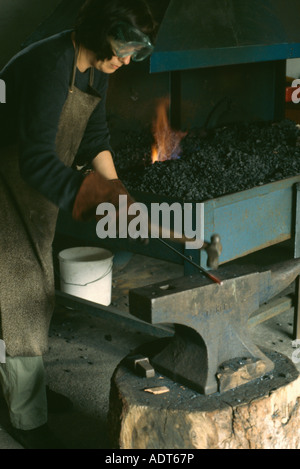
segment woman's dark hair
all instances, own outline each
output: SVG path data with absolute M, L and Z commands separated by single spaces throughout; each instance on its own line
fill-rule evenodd
M 113 55 L 110 43 L 108 39 L 110 31 L 113 28 L 120 22 L 127 23 L 135 27 L 147 35 L 153 40 L 153 36 L 155 28 L 155 23 L 149 6 L 145 0 L 87 0 L 79 11 L 75 26 L 75 37 L 76 43 L 96 53 L 97 60 L 111 59 Z

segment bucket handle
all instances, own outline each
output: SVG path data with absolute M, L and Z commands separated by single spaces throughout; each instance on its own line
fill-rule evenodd
M 85 284 L 78 284 L 67 282 L 64 279 L 61 275 L 60 273 L 60 276 L 61 280 L 63 281 L 65 285 L 67 285 L 83 287 L 90 285 L 97 282 L 101 280 L 111 273 L 113 266 L 113 261 L 110 266 L 108 268 L 106 272 L 100 277 L 92 281 Z

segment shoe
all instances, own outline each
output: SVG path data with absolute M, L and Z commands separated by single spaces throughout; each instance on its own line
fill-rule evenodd
M 48 412 L 51 413 L 62 413 L 71 411 L 73 407 L 73 404 L 71 400 L 61 394 L 57 393 L 52 390 L 47 386 L 46 387 L 47 402 L 48 408 Z
M 10 431 L 11 435 L 23 448 L 28 449 L 66 449 L 63 444 L 54 434 L 49 428 L 47 424 L 44 425 L 32 430 L 22 430 L 12 427 Z

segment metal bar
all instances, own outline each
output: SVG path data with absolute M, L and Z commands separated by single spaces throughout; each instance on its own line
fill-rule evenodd
M 174 335 L 174 333 L 171 327 L 163 326 L 157 326 L 149 324 L 115 308 L 110 306 L 109 307 L 67 294 L 63 292 L 56 290 L 56 303 L 59 305 L 74 309 L 75 310 L 89 314 L 93 316 L 116 322 L 120 325 L 127 327 L 131 327 L 143 333 L 151 335 L 155 337 L 170 337 Z
M 214 282 L 220 285 L 222 285 L 222 281 L 217 277 L 210 273 L 187 257 L 178 251 L 167 243 L 162 239 L 160 238 L 155 238 L 167 247 L 176 253 L 182 258 L 201 271 L 205 276 L 209 278 Z
M 293 334 L 293 339 L 295 340 L 300 339 L 300 276 L 297 277 L 295 284 L 295 291 L 296 297 L 294 313 Z
M 294 248 L 294 258 L 300 258 L 300 217 L 299 213 L 300 207 L 300 183 L 295 184 L 296 192 L 295 215 L 295 225 Z M 296 279 L 295 286 L 295 293 L 296 297 L 295 304 L 294 316 L 293 337 L 295 339 L 300 339 L 300 276 Z
M 291 296 L 284 296 L 284 297 L 271 301 L 267 304 L 261 307 L 256 314 L 249 318 L 248 323 L 249 327 L 254 327 L 280 314 L 289 310 L 294 310 L 293 305 L 293 300 Z
M 170 93 L 171 97 L 170 104 L 170 122 L 172 129 L 181 130 L 182 123 L 181 120 L 181 72 L 170 72 Z
M 296 201 L 295 202 L 295 217 L 294 224 L 295 222 L 294 235 L 294 258 L 299 258 L 300 256 L 300 211 L 299 213 L 300 207 L 300 184 L 299 182 L 295 184 L 295 188 L 296 192 L 295 197 Z
M 285 116 L 285 90 L 286 84 L 285 86 L 286 80 L 286 60 L 280 60 L 282 61 L 275 62 L 274 65 L 275 70 L 274 75 L 274 121 L 281 121 Z

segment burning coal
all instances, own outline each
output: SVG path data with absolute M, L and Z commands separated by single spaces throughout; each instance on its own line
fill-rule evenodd
M 168 97 L 160 99 L 157 109 L 157 114 L 156 119 L 153 124 L 153 134 L 155 141 L 152 147 L 152 164 L 158 161 L 160 162 L 173 159 L 178 159 L 181 153 L 180 142 L 187 134 L 186 132 L 172 130 L 169 123 L 168 112 L 170 101 Z
M 280 180 L 300 174 L 300 129 L 293 121 L 286 120 L 276 123 L 242 123 L 214 129 L 209 132 L 204 139 L 202 129 L 191 129 L 186 137 L 181 141 L 182 153 L 179 159 L 171 159 L 158 164 L 151 164 L 150 157 L 153 140 L 152 129 L 137 136 L 135 132 L 127 133 L 120 149 L 116 152 L 115 161 L 119 175 L 129 191 L 145 192 L 187 201 L 204 201 Z

